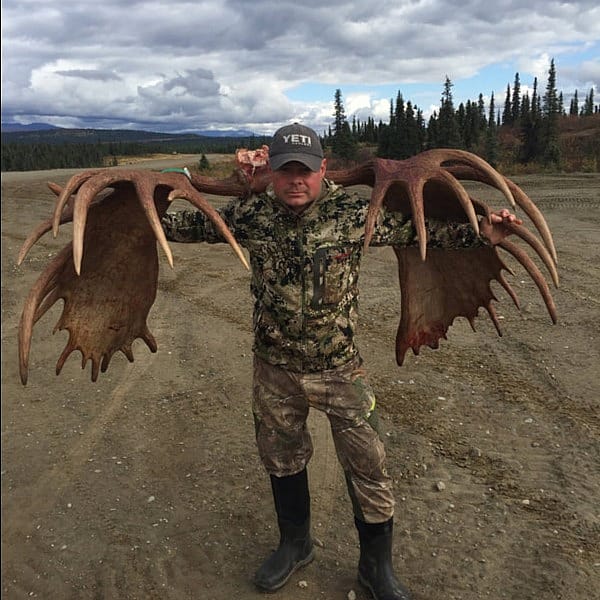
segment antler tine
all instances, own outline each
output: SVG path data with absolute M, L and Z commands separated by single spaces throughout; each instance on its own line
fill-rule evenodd
M 56 375 L 59 375 L 67 359 L 76 348 L 73 339 L 73 333 L 69 329 L 69 339 L 58 360 L 55 369 Z M 98 358 L 91 356 L 87 356 L 82 350 L 81 355 L 82 357 L 81 366 L 83 370 L 89 358 L 92 360 L 92 381 L 96 381 L 98 373 Z
M 502 337 L 502 331 L 500 325 L 495 308 L 489 301 L 485 306 L 485 308 L 495 328 L 498 335 Z M 470 325 L 471 323 L 471 328 L 475 331 L 474 323 L 474 319 L 469 319 Z
M 57 196 L 60 196 L 61 192 L 62 194 L 63 187 L 53 182 L 48 181 L 47 184 L 48 188 Z
M 557 288 L 559 285 L 559 278 L 556 264 L 547 248 L 530 230 L 523 226 L 515 223 L 507 223 L 505 226 L 530 245 L 536 252 L 546 266 L 552 278 L 554 284 Z M 488 219 L 492 211 L 489 205 L 474 198 L 471 198 L 472 203 L 481 214 L 485 214 Z M 505 269 L 513 274 L 511 269 L 504 264 Z
M 536 205 L 518 185 L 508 178 L 503 177 L 512 194 L 517 204 L 525 213 L 533 223 L 556 264 L 558 263 L 557 259 L 557 255 L 551 232 L 543 215 Z M 482 172 L 469 165 L 461 164 L 457 164 L 443 167 L 458 179 L 466 179 L 483 183 L 494 186 L 492 180 L 487 177 L 487 173 Z
M 54 237 L 57 237 L 64 206 L 73 194 L 78 191 L 83 184 L 98 174 L 104 171 L 96 169 L 94 170 L 89 170 L 79 174 L 72 176 L 63 189 L 60 194 L 55 205 L 52 228 Z
M 171 267 L 173 267 L 173 259 L 171 251 L 159 218 L 154 200 L 154 190 L 158 185 L 167 186 L 172 188 L 168 198 L 169 202 L 178 197 L 189 201 L 209 216 L 223 236 L 230 244 L 246 268 L 250 269 L 246 259 L 230 231 L 216 211 L 199 192 L 198 187 L 210 190 L 214 193 L 221 194 L 227 194 L 242 193 L 245 188 L 233 179 L 219 180 L 195 176 L 191 185 L 188 179 L 177 173 L 159 173 L 153 181 L 147 177 L 134 177 L 134 183 L 138 197 L 158 242 L 163 250 Z
M 419 249 L 422 260 L 426 259 L 427 237 L 424 210 L 422 199 L 423 194 L 424 180 L 421 178 L 412 178 L 407 181 L 402 182 L 398 181 L 392 182 L 384 180 L 382 183 L 376 183 L 373 189 L 367 215 L 365 228 L 364 251 L 368 248 L 373 235 L 379 211 L 385 199 L 387 193 L 392 184 L 403 185 L 406 191 L 410 201 L 413 221 L 419 245 Z
M 383 204 L 386 193 L 389 187 L 387 183 L 376 183 L 373 188 L 371 195 L 370 202 L 366 219 L 364 244 L 363 245 L 365 252 L 367 249 L 373 236 L 378 214 L 378 213 Z
M 504 177 L 497 172 L 491 165 L 477 155 L 466 151 L 455 149 L 432 149 L 422 154 L 429 154 L 437 160 L 441 166 L 450 171 L 451 167 L 444 165 L 445 162 L 452 161 L 457 161 L 472 167 L 476 171 L 486 174 L 489 179 L 498 190 L 502 192 L 513 208 L 516 207 L 516 202 L 510 189 Z
M 134 183 L 138 198 L 142 206 L 158 242 L 165 254 L 171 268 L 173 268 L 173 258 L 171 250 L 161 225 L 154 201 L 154 190 L 156 185 L 156 181 L 150 181 L 149 178 L 143 178 L 135 177 Z M 171 174 L 163 174 L 163 180 L 165 175 Z M 180 178 L 176 180 L 180 183 Z
M 197 208 L 206 214 L 213 222 L 221 234 L 232 247 L 238 257 L 248 270 L 250 267 L 242 251 L 233 235 L 219 214 L 209 202 L 193 187 L 186 189 L 177 188 L 170 192 L 167 200 L 172 201 L 178 198 L 184 199 L 190 202 Z
M 17 265 L 21 265 L 29 251 L 42 236 L 49 231 L 52 230 L 53 222 L 51 218 L 39 224 L 29 235 L 28 235 L 19 252 L 17 259 Z M 60 220 L 60 225 L 68 221 L 72 220 L 72 212 L 67 219 L 64 215 Z
M 543 215 L 539 209 L 535 204 L 520 187 L 510 180 L 506 179 L 507 183 L 513 194 L 518 204 L 525 212 L 539 232 L 556 265 L 558 263 L 557 254 L 551 233 L 547 223 Z
M 553 283 L 557 288 L 559 285 L 559 277 L 555 262 L 549 251 L 547 249 L 534 234 L 525 227 L 522 226 L 515 223 L 510 223 L 506 225 L 511 231 L 530 245 L 536 252 L 547 268 L 552 278 Z
M 26 385 L 28 376 L 28 362 L 31 345 L 33 327 L 35 323 L 54 303 L 44 301 L 55 287 L 57 274 L 71 258 L 71 245 L 69 244 L 57 255 L 40 276 L 31 289 L 25 301 L 19 325 L 18 338 L 19 366 L 21 382 Z
M 517 259 L 520 264 L 526 269 L 538 288 L 544 301 L 553 323 L 557 324 L 557 311 L 547 283 L 540 271 L 530 257 L 520 248 L 515 244 L 505 239 L 497 245 L 501 247 Z
M 368 248 L 373 235 L 379 211 L 383 204 L 387 193 L 392 185 L 402 185 L 407 193 L 410 200 L 413 220 L 416 230 L 421 258 L 425 261 L 426 255 L 427 239 L 424 212 L 422 199 L 425 180 L 422 176 L 418 175 L 419 169 L 415 169 L 410 176 L 406 178 L 406 171 L 402 172 L 402 177 L 394 178 L 398 170 L 406 170 L 410 162 L 381 159 L 375 159 L 351 169 L 339 171 L 328 171 L 327 176 L 332 178 L 336 183 L 346 186 L 359 185 L 370 185 L 373 189 L 367 216 L 365 229 L 364 250 Z
M 94 362 L 94 358 L 92 357 L 93 364 L 91 378 L 92 376 L 92 381 L 96 381 L 98 374 L 98 370 L 97 366 L 99 365 L 99 370 L 103 373 L 107 371 L 111 360 L 117 350 L 115 347 L 112 351 L 106 352 Z M 145 341 L 152 353 L 157 352 L 157 344 L 154 337 L 146 325 L 141 333 L 141 338 Z M 118 348 L 126 357 L 130 363 L 134 363 L 134 358 L 132 346 L 131 344 L 127 343 Z
M 490 220 L 491 218 L 492 208 L 486 203 L 481 201 L 474 197 L 469 197 L 478 214 L 485 215 L 486 219 Z
M 21 265 L 32 246 L 46 233 L 52 229 L 54 219 L 50 218 L 37 226 L 27 237 L 21 248 L 17 258 L 17 264 Z M 73 215 L 73 205 L 72 196 L 68 198 L 61 215 L 59 224 L 61 224 L 72 221 Z M 57 184 L 49 181 L 47 185 L 55 195 L 60 196 L 63 188 Z
M 367 185 L 373 188 L 375 181 L 376 162 L 372 160 L 352 168 L 343 170 L 328 170 L 326 173 L 326 177 L 334 181 L 338 184 L 346 187 L 356 185 Z
M 475 231 L 479 236 L 479 224 L 472 199 L 470 197 L 462 185 L 450 174 L 443 171 L 439 173 L 443 181 L 448 184 L 457 196 L 464 210 L 468 217 L 469 221 Z
M 89 207 L 95 197 L 97 191 L 94 180 L 89 180 L 81 186 L 74 201 L 73 222 L 73 260 L 76 273 L 80 275 L 83 252 L 85 226 L 86 224 Z M 87 185 L 90 181 L 92 185 Z
M 349 170 L 335 171 L 330 171 L 326 174 L 337 183 L 344 186 L 361 185 L 368 185 L 373 188 L 366 220 L 364 246 L 365 252 L 368 247 L 373 235 L 379 211 L 383 204 L 389 188 L 393 185 L 402 185 L 407 193 L 410 200 L 413 218 L 418 238 L 421 257 L 425 261 L 427 240 L 423 204 L 422 200 L 424 181 L 423 177 L 416 176 L 397 178 L 393 177 L 398 170 L 406 168 L 408 162 L 382 159 L 374 159 Z
M 514 290 L 510 285 L 502 273 L 499 273 L 497 279 L 500 284 L 510 296 L 516 308 L 520 310 L 520 303 L 518 298 Z M 512 274 L 512 270 L 504 265 L 504 268 Z
M 423 198 L 423 190 L 425 182 L 422 178 L 409 180 L 408 189 L 409 197 L 412 211 L 413 223 L 415 227 L 418 240 L 421 259 L 425 261 L 426 257 L 427 239 Z
M 140 177 L 138 172 L 131 170 L 118 170 L 114 171 L 103 170 L 96 171 L 81 184 L 74 199 L 73 230 L 73 257 L 76 273 L 80 274 L 83 253 L 84 235 L 87 218 L 87 214 L 90 206 L 95 200 L 97 194 L 108 187 L 112 187 L 115 183 L 124 182 L 137 181 Z M 169 257 L 170 251 L 166 253 Z
M 48 287 L 49 291 L 40 304 L 35 313 L 33 321 L 34 325 L 56 302 L 56 301 L 62 298 L 61 291 L 58 286 L 58 278 L 56 274 L 50 283 L 49 281 Z M 56 331 L 56 327 L 53 332 L 54 334 Z

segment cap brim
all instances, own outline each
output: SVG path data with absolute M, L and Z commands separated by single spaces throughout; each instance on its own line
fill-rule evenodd
M 318 156 L 314 156 L 305 154 L 291 153 L 286 154 L 281 154 L 274 157 L 270 157 L 269 162 L 272 170 L 278 170 L 284 165 L 290 162 L 299 162 L 309 168 L 311 171 L 316 172 L 320 170 L 323 158 Z

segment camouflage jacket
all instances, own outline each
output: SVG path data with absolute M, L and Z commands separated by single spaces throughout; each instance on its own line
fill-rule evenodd
M 359 354 L 354 340 L 357 323 L 358 281 L 369 200 L 349 193 L 331 181 L 324 180 L 322 195 L 301 214 L 296 214 L 277 198 L 270 187 L 265 193 L 233 201 L 219 211 L 240 245 L 248 250 L 252 269 L 251 291 L 255 300 L 253 318 L 255 338 L 253 351 L 265 361 L 299 372 L 312 372 L 332 369 L 347 363 Z M 163 219 L 163 227 L 169 240 L 179 242 L 224 242 L 210 220 L 201 213 L 193 210 L 168 213 Z M 403 215 L 381 210 L 371 245 L 415 245 L 416 237 L 412 222 Z M 429 245 L 448 247 L 476 246 L 482 243 L 469 225 L 428 222 Z

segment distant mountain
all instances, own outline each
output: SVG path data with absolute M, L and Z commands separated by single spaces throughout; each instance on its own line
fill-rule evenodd
M 13 132 L 36 131 L 43 131 L 48 130 L 59 129 L 52 125 L 45 123 L 33 123 L 25 125 L 20 124 L 16 123 L 2 123 L 1 128 L 2 132 Z
M 8 133 L 12 134 L 27 133 L 54 132 L 59 138 L 68 137 L 87 138 L 86 142 L 114 140 L 123 141 L 149 141 L 169 139 L 173 140 L 200 137 L 237 138 L 257 137 L 254 132 L 247 130 L 201 130 L 182 133 L 165 133 L 143 130 L 64 128 L 58 127 L 45 123 L 33 123 L 26 125 L 15 123 L 1 123 L 2 134 Z M 11 141 L 17 141 L 13 135 Z
M 57 168 L 79 168 L 100 167 L 115 163 L 117 156 L 142 156 L 165 153 L 200 154 L 210 153 L 233 154 L 239 148 L 257 148 L 270 142 L 270 138 L 254 135 L 250 132 L 232 131 L 209 131 L 204 135 L 196 133 L 175 134 L 137 130 L 77 129 L 58 128 L 42 129 L 21 128 L 15 131 L 3 125 L 1 134 L 2 150 L 1 171 L 15 171 L 38 170 Z
M 232 137 L 237 138 L 244 137 L 242 138 L 253 137 L 262 137 L 251 131 L 247 130 L 202 130 L 193 132 L 198 135 L 206 137 Z

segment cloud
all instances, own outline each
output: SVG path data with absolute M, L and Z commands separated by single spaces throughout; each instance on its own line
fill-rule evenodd
M 116 80 L 121 80 L 121 78 L 115 73 L 89 69 L 74 69 L 70 70 L 58 70 L 54 72 L 58 75 L 61 75 L 65 77 L 72 77 L 87 80 L 105 81 Z
M 471 98 L 494 91 L 498 100 L 518 70 L 524 83 L 536 76 L 545 83 L 550 58 L 555 58 L 558 73 L 570 93 L 579 87 L 599 89 L 600 11 L 597 1 L 564 2 L 499 0 L 492 5 L 460 0 L 374 0 L 370 2 L 298 0 L 214 0 L 158 2 L 141 0 L 124 3 L 119 0 L 66 2 L 21 0 L 3 7 L 2 119 L 34 122 L 42 117 L 56 124 L 72 123 L 87 127 L 89 122 L 177 131 L 246 127 L 266 134 L 287 121 L 302 120 L 322 131 L 332 122 L 333 89 L 342 89 L 347 116 L 387 118 L 390 98 L 402 89 L 404 97 L 421 107 L 437 105 L 446 75 L 455 83 L 467 80 L 472 88 Z M 317 83 L 329 95 L 302 101 L 298 91 Z M 480 76 L 496 68 L 498 79 L 492 86 Z

